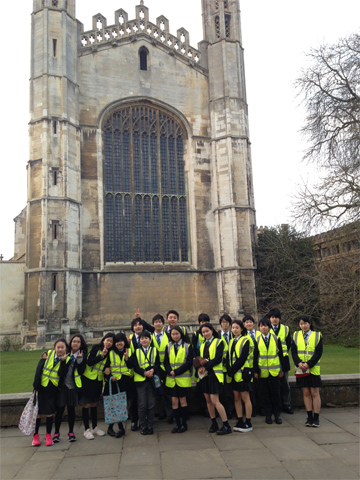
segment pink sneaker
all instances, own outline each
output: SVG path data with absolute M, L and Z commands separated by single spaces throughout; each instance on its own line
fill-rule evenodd
M 34 434 L 33 437 L 32 442 L 32 446 L 40 446 L 41 444 L 40 437 L 39 439 L 39 434 Z
M 45 439 L 45 446 L 51 446 L 53 445 L 53 441 L 51 435 L 52 434 L 46 434 Z

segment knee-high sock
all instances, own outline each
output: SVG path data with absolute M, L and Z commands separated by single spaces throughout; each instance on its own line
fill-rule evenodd
M 69 406 L 67 407 L 68 413 L 68 417 L 69 433 L 73 433 L 75 421 L 75 407 L 73 406 Z
M 41 417 L 36 419 L 35 430 L 34 434 L 38 434 L 39 432 L 39 430 L 41 422 Z
M 82 408 L 82 417 L 84 425 L 85 430 L 88 430 L 89 428 L 89 408 Z
M 93 407 L 90 407 L 91 418 L 92 424 L 92 428 L 94 429 L 97 425 L 97 406 Z
M 64 407 L 58 407 L 56 412 L 55 419 L 55 433 L 59 433 L 60 432 L 60 428 L 62 421 L 63 414 L 65 409 L 65 405 Z
M 53 416 L 49 417 L 46 417 L 46 432 L 47 434 L 51 434 L 51 432 L 53 424 Z

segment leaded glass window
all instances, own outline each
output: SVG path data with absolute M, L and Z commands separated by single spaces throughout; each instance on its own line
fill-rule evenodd
M 154 107 L 141 104 L 132 106 L 123 107 L 108 117 L 103 128 L 104 150 L 105 218 L 105 262 L 188 262 L 188 237 L 187 204 L 184 164 L 184 145 L 185 133 L 179 122 L 167 113 Z

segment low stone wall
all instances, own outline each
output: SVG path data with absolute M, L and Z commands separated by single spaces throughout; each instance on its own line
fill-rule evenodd
M 326 375 L 322 376 L 323 387 L 321 389 L 321 399 L 323 407 L 330 407 L 355 405 L 359 405 L 359 386 L 360 374 L 346 374 L 342 375 Z M 20 416 L 30 396 L 30 393 L 19 393 L 17 394 L 4 394 L 0 395 L 0 411 L 1 427 L 17 426 Z M 296 387 L 296 381 L 295 377 L 289 377 L 292 397 L 292 406 L 296 408 L 304 408 L 301 388 Z M 192 396 L 190 410 L 194 414 L 200 411 L 199 406 L 198 395 L 194 385 L 192 389 Z M 100 419 L 103 419 L 103 413 L 102 402 L 100 402 L 98 413 Z M 81 419 L 81 408 L 79 405 L 76 412 L 78 418 Z

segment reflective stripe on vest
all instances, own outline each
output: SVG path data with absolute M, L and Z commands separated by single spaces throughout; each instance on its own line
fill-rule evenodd
M 288 356 L 288 351 L 286 342 L 286 338 L 289 332 L 289 327 L 286 326 L 282 324 L 280 324 L 280 326 L 278 334 L 278 339 L 279 337 L 281 342 L 283 353 L 283 357 Z
M 92 366 L 86 365 L 85 371 L 83 375 L 91 380 L 94 380 L 103 381 L 104 377 L 103 371 L 105 367 L 106 362 L 106 358 L 103 358 L 101 361 L 96 364 Z M 99 349 L 96 356 L 101 355 L 102 351 L 100 350 Z
M 130 372 L 128 368 L 127 367 L 124 356 L 123 356 L 121 360 L 120 356 L 114 351 L 110 351 L 110 363 L 111 375 L 115 377 L 117 381 L 121 379 L 122 375 L 129 375 L 130 377 Z
M 260 369 L 260 374 L 261 378 L 267 378 L 269 375 L 273 376 L 277 376 L 280 372 L 280 359 L 278 353 L 277 338 L 274 334 L 270 334 L 269 345 L 267 350 L 265 342 L 261 334 L 256 340 L 258 345 L 259 352 L 258 365 Z
M 189 343 L 182 343 L 179 348 L 177 353 L 175 356 L 175 345 L 172 341 L 168 346 L 169 363 L 172 369 L 173 370 L 182 366 L 186 361 L 189 351 Z M 166 387 L 173 388 L 176 384 L 183 388 L 191 388 L 191 373 L 189 369 L 180 375 L 174 377 L 167 374 L 166 381 Z
M 223 340 L 218 338 L 214 339 L 216 340 L 213 340 L 209 348 L 209 359 L 211 360 L 215 358 L 216 354 L 216 350 L 218 346 Z M 220 383 L 224 383 L 224 375 L 222 367 L 222 362 L 212 368 L 217 378 Z M 200 356 L 204 357 L 203 356 L 203 354 L 206 342 L 204 342 L 200 347 Z
M 58 386 L 60 378 L 59 373 L 60 364 L 61 360 L 58 361 L 54 368 L 55 350 L 49 350 L 47 353 L 48 356 L 44 365 L 41 377 L 41 386 L 46 387 L 50 381 L 56 386 Z M 68 363 L 69 357 L 66 358 L 66 363 Z
M 306 344 L 303 335 L 303 331 L 296 331 L 293 336 L 293 338 L 297 348 L 298 355 L 301 361 L 306 363 L 308 359 L 314 355 L 316 346 L 319 342 L 321 337 L 321 332 L 311 332 L 311 333 L 308 339 L 308 350 L 306 350 Z M 314 375 L 320 375 L 320 360 L 310 369 L 310 373 Z
M 242 336 L 237 342 L 234 349 L 233 350 L 232 356 L 229 355 L 230 365 L 232 366 L 241 355 L 244 345 L 248 340 L 250 344 L 250 341 L 248 337 L 248 335 L 244 336 Z M 247 359 L 242 368 L 237 371 L 234 375 L 234 381 L 239 382 L 243 381 L 242 376 L 242 369 L 245 368 L 249 368 L 249 359 L 250 355 L 248 355 Z M 232 339 L 229 346 L 229 352 L 231 352 L 234 339 Z
M 156 359 L 157 351 L 156 347 L 149 347 L 147 358 L 146 357 L 144 353 L 142 348 L 137 349 L 135 354 L 140 368 L 141 368 L 145 370 L 148 366 L 154 368 Z M 135 372 L 134 373 L 134 381 L 137 382 L 145 381 L 146 377 L 143 376 Z

